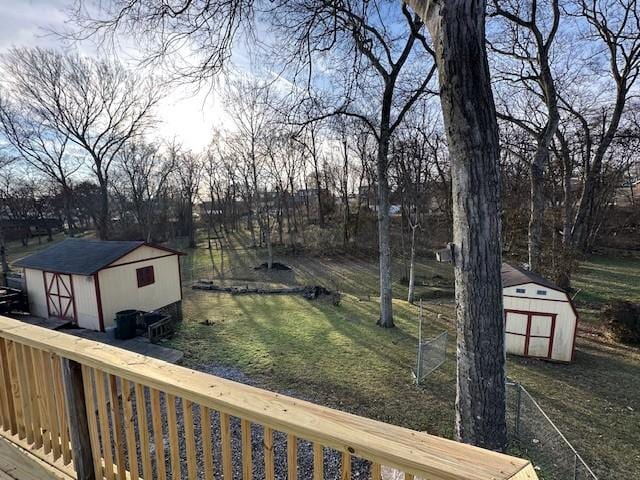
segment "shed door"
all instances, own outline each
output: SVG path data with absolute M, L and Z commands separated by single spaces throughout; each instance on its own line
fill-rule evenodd
M 43 276 L 45 284 L 47 307 L 49 317 L 55 317 L 76 322 L 75 302 L 74 300 L 72 279 L 71 275 L 51 272 L 43 272 Z
M 506 353 L 543 358 L 551 358 L 553 346 L 553 339 L 555 328 L 556 314 L 536 312 L 524 311 L 505 310 L 505 328 L 506 332 L 505 341 Z

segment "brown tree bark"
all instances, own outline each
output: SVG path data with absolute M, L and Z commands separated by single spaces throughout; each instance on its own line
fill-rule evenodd
M 457 322 L 457 358 L 456 437 L 461 441 L 496 450 L 504 450 L 506 445 L 504 325 L 502 309 L 500 191 L 498 129 L 485 47 L 485 0 L 451 0 L 438 2 L 413 0 L 408 2 L 421 16 L 427 25 L 435 45 L 442 106 L 451 159 L 453 200 L 455 277 Z

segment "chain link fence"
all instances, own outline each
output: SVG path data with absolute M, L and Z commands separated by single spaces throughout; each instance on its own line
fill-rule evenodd
M 596 476 L 568 441 L 535 400 L 523 386 L 514 382 L 507 382 L 507 422 L 511 453 L 531 459 L 541 480 L 597 480 Z
M 416 385 L 420 385 L 421 382 L 444 363 L 446 356 L 446 351 L 448 339 L 448 333 L 446 330 L 432 338 L 426 339 L 423 338 L 423 330 L 424 312 L 421 300 L 420 302 L 419 315 L 417 359 L 415 369 L 412 369 L 412 374 L 415 380 Z

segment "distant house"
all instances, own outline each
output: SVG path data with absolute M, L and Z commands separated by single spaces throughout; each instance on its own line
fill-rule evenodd
M 616 206 L 623 207 L 627 207 L 632 206 L 636 204 L 640 201 L 640 180 L 633 181 L 628 181 L 621 185 L 616 188 L 614 202 Z
M 113 324 L 116 312 L 127 309 L 149 311 L 161 309 L 174 317 L 180 317 L 182 296 L 179 257 L 182 253 L 168 248 L 139 241 L 108 241 L 73 239 L 67 239 L 15 263 L 23 269 L 30 310 L 33 315 L 45 318 L 56 318 L 67 319 L 80 327 L 102 331 Z
M 503 299 L 505 322 L 505 345 L 507 353 L 524 356 L 535 357 L 567 362 L 572 361 L 574 357 L 577 326 L 579 319 L 577 311 L 567 293 L 548 280 L 532 272 L 504 263 L 502 267 Z

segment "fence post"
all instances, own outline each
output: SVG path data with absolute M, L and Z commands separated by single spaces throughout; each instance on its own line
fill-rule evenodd
M 573 480 L 577 480 L 578 462 L 578 456 L 574 454 L 574 465 Z
M 419 317 L 418 340 L 417 365 L 416 370 L 416 385 L 420 385 L 420 383 L 422 372 L 422 332 L 423 312 L 422 299 L 420 299 L 419 310 Z
M 516 399 L 516 412 L 514 429 L 515 431 L 515 437 L 519 439 L 520 413 L 521 415 L 521 386 L 519 383 L 515 383 L 516 391 L 517 392 Z
M 68 420 L 73 460 L 78 480 L 95 480 L 95 476 L 85 401 L 82 371 L 80 363 L 62 357 L 62 373 L 64 388 L 66 411 Z

